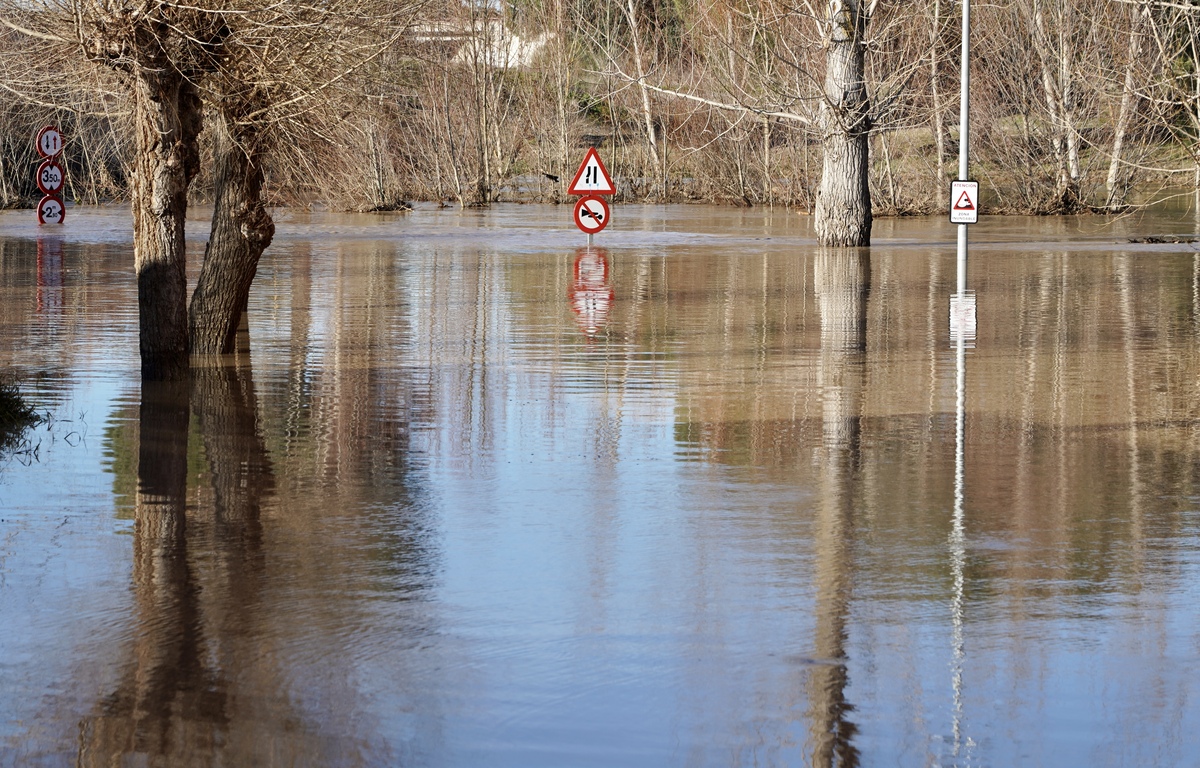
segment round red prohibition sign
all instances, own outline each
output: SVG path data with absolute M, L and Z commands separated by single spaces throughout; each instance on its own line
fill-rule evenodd
M 577 201 L 574 210 L 574 219 L 578 228 L 586 234 L 594 234 L 599 232 L 607 226 L 610 216 L 610 210 L 608 204 L 603 198 L 596 196 L 586 196 Z
M 48 195 L 40 201 L 38 208 L 38 214 L 39 224 L 62 224 L 65 218 L 65 207 L 60 199 L 54 195 Z
M 51 158 L 43 162 L 38 169 L 37 174 L 37 184 L 40 191 L 47 195 L 54 195 L 63 186 L 64 176 L 64 172 L 61 166 Z
M 36 139 L 37 150 L 42 157 L 47 158 L 55 158 L 61 153 L 64 145 L 62 134 L 57 127 L 47 125 L 40 130 Z

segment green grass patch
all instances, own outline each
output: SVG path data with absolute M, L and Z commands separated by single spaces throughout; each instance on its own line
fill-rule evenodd
M 36 424 L 41 420 L 35 410 L 22 396 L 18 384 L 11 378 L 0 379 L 0 453 L 5 453 L 18 446 L 25 431 Z

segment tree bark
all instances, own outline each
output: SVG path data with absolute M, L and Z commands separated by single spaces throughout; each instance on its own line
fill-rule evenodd
M 1076 213 L 1080 208 L 1078 137 L 1074 128 L 1071 55 L 1065 35 L 1060 30 L 1058 46 L 1053 45 L 1041 0 L 1032 0 L 1032 12 L 1035 35 L 1034 45 L 1039 61 L 1041 76 L 1051 127 L 1051 138 L 1057 171 L 1057 181 L 1054 197 L 1048 204 L 1048 211 L 1054 213 Z M 1060 28 L 1068 22 L 1063 18 L 1059 18 Z
M 945 162 L 946 153 L 945 128 L 939 84 L 940 71 L 939 62 L 940 52 L 939 48 L 942 20 L 940 0 L 935 0 L 934 9 L 934 16 L 931 34 L 930 59 L 931 92 L 933 121 L 933 128 L 936 156 L 936 180 L 935 187 L 937 207 L 942 210 L 946 207 L 947 181 Z
M 201 102 L 193 84 L 177 72 L 165 66 L 156 73 L 143 69 L 133 84 L 137 148 L 132 177 L 132 201 L 134 228 L 134 252 L 138 289 L 140 345 L 142 377 L 146 380 L 179 380 L 188 377 L 188 324 L 187 320 L 185 227 L 188 188 L 199 166 L 198 137 L 202 128 Z
M 238 326 L 247 308 L 250 288 L 262 254 L 272 241 L 275 229 L 273 221 L 263 204 L 262 193 L 264 179 L 259 138 L 255 129 L 231 124 L 230 118 L 224 116 L 216 125 L 215 174 L 216 195 L 210 238 L 190 309 L 191 353 L 197 355 L 231 354 L 235 352 Z
M 1137 86 L 1135 68 L 1140 55 L 1143 20 L 1148 11 L 1140 5 L 1134 9 L 1129 40 L 1128 55 L 1125 71 L 1120 109 L 1115 129 L 1110 162 L 1106 180 L 1106 207 L 1111 209 L 1123 207 L 1128 190 L 1128 174 L 1122 171 L 1124 146 L 1130 122 L 1138 101 Z
M 640 37 L 641 31 L 633 0 L 628 0 L 624 9 L 630 29 L 630 36 L 632 44 L 635 68 L 641 101 L 641 115 L 644 127 L 647 147 L 655 176 L 655 185 L 661 184 L 661 195 L 665 198 L 666 194 L 665 167 L 660 158 L 658 150 L 658 138 L 653 118 L 649 96 L 645 81 L 646 73 L 642 53 Z
M 869 185 L 869 156 L 870 106 L 864 80 L 864 39 L 866 16 L 860 0 L 831 0 L 829 14 L 830 33 L 826 57 L 826 73 L 819 122 L 822 133 L 824 161 L 815 210 L 815 226 L 819 244 L 825 246 L 869 246 L 872 218 Z

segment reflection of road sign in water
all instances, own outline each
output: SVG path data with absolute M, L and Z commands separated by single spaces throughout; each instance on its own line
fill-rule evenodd
M 574 280 L 568 294 L 581 331 L 591 340 L 606 326 L 614 294 L 608 279 L 608 263 L 604 249 L 587 248 L 579 250 L 574 267 Z
M 63 306 L 63 287 L 65 283 L 65 271 L 63 263 L 62 242 L 56 235 L 37 238 L 37 312 L 57 315 L 61 314 Z
M 38 209 L 39 224 L 62 224 L 65 218 L 65 208 L 61 200 L 57 197 L 53 195 L 48 195 L 40 201 Z
M 950 309 L 950 325 L 951 341 L 956 342 L 960 339 L 969 346 L 973 346 L 977 333 L 976 304 L 976 294 L 969 291 L 964 294 L 955 294 L 951 296 Z
M 568 189 L 568 194 L 575 195 L 598 195 L 615 194 L 615 187 L 595 148 L 588 148 L 586 155 Z
M 978 222 L 978 183 L 974 181 L 967 181 L 957 180 L 952 182 L 950 199 L 951 203 L 950 218 L 952 223 L 961 224 L 972 224 Z
M 45 126 L 40 130 L 36 141 L 38 152 L 42 157 L 53 158 L 62 152 L 64 143 L 63 138 L 59 130 L 53 126 Z
M 63 186 L 64 174 L 62 167 L 57 164 L 54 160 L 46 160 L 40 166 L 37 173 L 37 183 L 39 188 L 44 194 L 49 195 L 56 193 Z
M 576 205 L 574 211 L 575 223 L 580 230 L 589 235 L 597 233 L 604 229 L 608 224 L 610 216 L 609 206 L 603 198 L 591 196 L 580 198 Z

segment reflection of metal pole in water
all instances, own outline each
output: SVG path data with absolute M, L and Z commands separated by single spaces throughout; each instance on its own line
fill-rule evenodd
M 950 549 L 953 580 L 952 623 L 952 663 L 954 756 L 958 757 L 963 747 L 962 722 L 963 713 L 962 690 L 963 663 L 965 654 L 964 647 L 965 528 L 964 523 L 965 471 L 964 441 L 965 435 L 965 361 L 966 339 L 964 334 L 958 334 L 956 341 L 956 411 L 954 505 L 952 529 L 950 537 Z
M 821 451 L 820 499 L 814 545 L 816 552 L 816 626 L 814 632 L 814 655 L 819 662 L 812 670 L 808 682 L 813 766 L 857 766 L 860 753 L 852 743 L 858 727 L 848 718 L 853 708 L 844 695 L 849 681 L 846 647 L 848 618 L 852 589 L 855 487 L 861 452 L 862 395 L 865 381 L 866 318 L 870 279 L 869 251 L 864 250 L 819 252 L 814 262 L 815 284 L 821 315 L 821 352 L 818 375 L 823 402 L 823 445 Z

